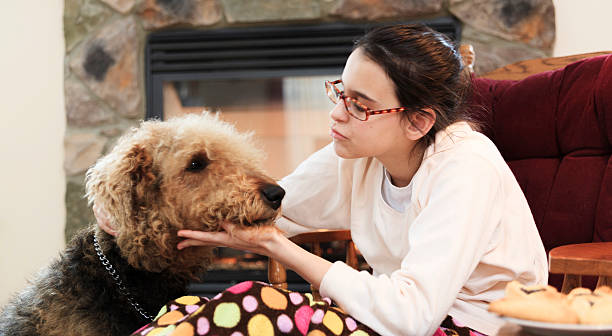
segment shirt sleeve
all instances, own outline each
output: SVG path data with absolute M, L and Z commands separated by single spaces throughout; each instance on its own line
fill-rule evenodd
M 341 262 L 335 262 L 323 278 L 320 288 L 321 295 L 330 297 L 348 313 L 380 333 L 386 335 L 432 335 L 446 316 L 461 289 L 485 253 L 490 239 L 502 216 L 503 200 L 502 179 L 493 164 L 483 158 L 477 157 L 470 159 L 465 158 L 452 160 L 434 170 L 420 188 L 414 191 L 422 209 L 409 228 L 409 251 L 402 260 L 400 268 L 392 273 L 375 276 L 363 271 L 359 272 Z
M 312 155 L 298 166 L 295 171 L 277 183 L 284 188 L 286 193 L 282 203 L 282 217 L 276 220 L 276 226 L 290 236 L 319 229 L 348 229 L 350 221 L 350 204 L 351 182 L 350 172 L 352 171 L 353 160 L 344 160 L 337 156 L 331 144 Z

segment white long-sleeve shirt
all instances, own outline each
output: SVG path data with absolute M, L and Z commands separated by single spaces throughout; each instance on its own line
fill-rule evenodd
M 349 314 L 383 335 L 432 335 L 446 315 L 451 315 L 468 326 L 485 334 L 495 334 L 503 322 L 487 311 L 488 303 L 503 296 L 506 283 L 515 279 L 527 284 L 546 284 L 548 275 L 546 254 L 527 202 L 514 176 L 493 143 L 483 135 L 472 130 L 466 122 L 459 122 L 438 133 L 433 144 L 426 149 L 421 165 L 411 181 L 412 188 L 411 203 L 401 212 L 394 210 L 383 199 L 381 192 L 384 170 L 382 163 L 373 158 L 343 159 L 336 155 L 331 145 L 313 154 L 279 184 L 287 191 L 283 204 L 283 216 L 277 220 L 277 226 L 290 236 L 315 229 L 350 229 L 354 243 L 373 270 L 373 274 L 355 270 L 342 262 L 335 262 L 321 281 L 320 293 L 332 299 Z

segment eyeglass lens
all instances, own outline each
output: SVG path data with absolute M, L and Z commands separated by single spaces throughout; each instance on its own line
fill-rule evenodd
M 367 114 L 366 110 L 354 99 L 349 97 L 343 96 L 341 91 L 330 82 L 326 82 L 326 91 L 328 96 L 333 103 L 337 104 L 341 98 L 342 99 L 348 113 L 352 116 L 360 120 L 366 120 Z
M 339 98 L 339 93 L 337 89 L 338 88 L 333 87 L 335 86 L 329 82 L 326 82 L 325 84 L 326 88 L 326 92 L 331 101 L 335 104 L 337 104 L 338 101 L 340 97 Z

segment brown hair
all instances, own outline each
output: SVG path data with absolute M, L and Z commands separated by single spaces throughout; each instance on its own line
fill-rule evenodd
M 371 30 L 355 43 L 354 49 L 361 48 L 367 57 L 381 66 L 395 85 L 395 93 L 402 106 L 410 108 L 401 114 L 402 121 L 410 122 L 415 112 L 431 117 L 424 109 L 431 108 L 436 114 L 435 124 L 421 140 L 427 145 L 433 142 L 437 132 L 444 129 L 454 122 L 468 119 L 465 109 L 465 99 L 468 95 L 470 90 L 470 79 L 468 73 L 464 71 L 459 52 L 452 42 L 446 36 L 423 25 L 414 24 L 410 25 L 395 25 L 378 27 Z

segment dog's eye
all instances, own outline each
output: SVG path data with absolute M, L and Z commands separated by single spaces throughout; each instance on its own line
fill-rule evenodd
M 208 160 L 203 156 L 194 156 L 189 163 L 186 168 L 186 171 L 193 172 L 197 172 L 203 170 L 208 164 Z

